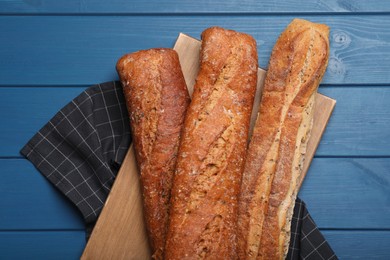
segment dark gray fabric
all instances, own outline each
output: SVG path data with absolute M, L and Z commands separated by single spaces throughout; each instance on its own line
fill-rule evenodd
M 119 168 L 130 144 L 129 120 L 120 82 L 109 82 L 91 87 L 87 89 L 57 113 L 22 149 L 21 153 L 34 164 L 39 171 L 67 197 L 74 203 L 81 212 L 87 224 L 95 222 L 105 202 Z
M 108 82 L 88 88 L 62 109 L 22 148 L 21 153 L 34 164 L 37 169 L 61 192 L 74 203 L 84 216 L 88 238 L 105 202 L 120 166 L 131 142 L 128 115 L 120 82 Z M 297 199 L 291 226 L 291 241 L 287 259 L 338 259 L 324 238 L 309 214 L 304 203 L 299 199 Z
M 294 212 L 291 225 L 291 236 L 288 254 L 286 258 L 287 260 L 298 259 L 306 259 L 310 260 L 323 259 L 335 260 L 338 259 L 333 251 L 321 233 L 318 229 L 314 221 L 311 217 L 308 211 L 304 202 L 298 198 L 297 198 L 295 203 Z

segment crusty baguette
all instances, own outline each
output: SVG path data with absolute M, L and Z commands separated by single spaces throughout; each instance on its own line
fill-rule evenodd
M 290 236 L 290 227 L 296 196 L 298 192 L 303 163 L 312 123 L 315 95 L 327 65 L 329 53 L 328 26 L 320 24 L 316 24 L 305 20 L 295 19 L 289 25 L 279 38 L 274 47 L 270 60 L 258 117 L 247 155 L 240 196 L 238 229 L 239 253 L 239 259 L 282 259 L 286 257 L 288 251 Z
M 170 222 L 165 253 L 166 259 L 237 259 L 236 241 L 238 198 L 247 143 L 249 125 L 257 79 L 257 49 L 255 40 L 249 35 L 216 27 L 212 27 L 202 32 L 202 43 L 200 55 L 200 71 L 197 77 L 191 104 L 188 109 L 185 121 L 185 126 L 181 140 L 171 199 Z
M 133 141 L 135 145 L 136 158 L 140 173 L 140 177 L 143 194 L 145 220 L 154 259 L 162 259 L 168 223 L 168 216 L 170 193 L 177 155 L 180 135 L 184 120 L 186 109 L 190 101 L 185 81 L 181 69 L 177 53 L 171 49 L 150 49 L 129 54 L 122 57 L 117 63 L 117 70 L 122 83 L 130 118 Z

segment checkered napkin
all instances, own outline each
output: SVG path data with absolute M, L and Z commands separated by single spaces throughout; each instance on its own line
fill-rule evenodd
M 63 108 L 22 148 L 21 153 L 34 164 L 39 171 L 67 197 L 74 203 L 81 212 L 87 224 L 94 223 L 99 215 L 113 183 L 119 168 L 131 142 L 128 116 L 120 82 L 109 82 L 90 87 Z
M 131 141 L 128 114 L 120 82 L 107 82 L 87 89 L 62 109 L 22 148 L 21 153 L 34 164 L 37 169 L 61 192 L 74 203 L 83 215 L 86 225 L 87 238 L 100 213 L 114 181 L 116 175 L 125 156 Z M 333 252 L 310 216 L 305 205 L 301 200 L 297 199 L 292 220 L 290 248 L 287 259 L 337 259 Z

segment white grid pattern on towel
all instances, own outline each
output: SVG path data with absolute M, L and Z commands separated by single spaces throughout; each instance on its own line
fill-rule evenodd
M 79 208 L 83 215 L 88 229 L 93 225 L 101 211 L 119 167 L 130 145 L 130 129 L 126 105 L 121 86 L 119 82 L 110 82 L 90 87 L 56 114 L 23 148 L 21 152 L 35 165 L 42 174 Z M 291 225 L 291 236 L 289 252 L 287 259 L 337 259 L 333 252 L 310 216 L 305 205 L 301 200 L 297 199 Z
M 94 222 L 99 214 L 109 192 L 117 172 L 115 164 L 120 164 L 127 150 L 130 142 L 130 132 L 127 112 L 120 82 L 109 82 L 91 87 L 86 90 L 56 114 L 29 142 L 21 151 L 48 179 L 80 209 L 87 223 Z
M 313 260 L 320 259 L 333 260 L 338 259 L 317 227 L 315 223 L 308 212 L 305 203 L 298 198 L 295 203 L 294 214 L 292 219 L 291 230 L 291 237 L 290 241 L 289 252 L 286 259 L 292 260 L 295 259 L 302 259 Z

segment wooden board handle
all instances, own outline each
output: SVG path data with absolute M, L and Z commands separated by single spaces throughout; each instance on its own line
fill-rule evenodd
M 135 155 L 133 145 L 131 145 L 127 153 L 108 198 L 87 244 L 81 259 L 85 260 L 106 259 L 150 259 L 151 254 L 146 233 L 143 215 L 142 197 L 140 188 L 138 170 L 135 161 Z

